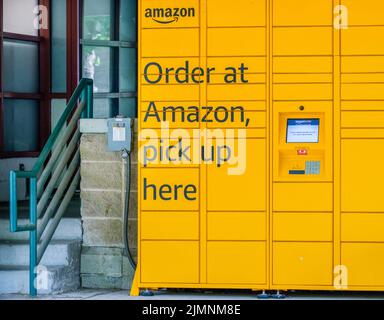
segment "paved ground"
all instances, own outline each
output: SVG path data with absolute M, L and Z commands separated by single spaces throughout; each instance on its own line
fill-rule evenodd
M 78 291 L 57 295 L 40 296 L 33 299 L 43 300 L 132 300 L 139 299 L 156 300 L 160 299 L 169 300 L 250 300 L 258 300 L 257 293 L 246 291 L 221 292 L 209 291 L 201 293 L 193 292 L 167 291 L 161 291 L 150 297 L 129 297 L 129 291 L 115 290 L 92 290 L 84 289 Z M 285 299 L 292 300 L 350 300 L 350 299 L 357 300 L 384 300 L 384 292 L 378 293 L 363 293 L 357 292 L 343 293 L 339 292 L 335 293 L 325 292 L 289 292 Z M 0 295 L 0 300 L 25 300 L 32 299 L 28 296 L 20 295 Z

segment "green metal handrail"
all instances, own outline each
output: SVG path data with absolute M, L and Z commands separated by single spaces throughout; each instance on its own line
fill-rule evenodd
M 32 170 L 28 171 L 10 171 L 10 232 L 22 232 L 29 231 L 30 260 L 29 265 L 29 291 L 32 296 L 37 296 L 36 277 L 36 268 L 40 262 L 49 243 L 63 215 L 80 179 L 79 169 L 80 161 L 78 146 L 80 135 L 78 127 L 78 120 L 82 118 L 93 118 L 93 79 L 82 79 L 74 92 L 57 124 L 48 139 Z M 29 224 L 23 225 L 18 225 L 17 199 L 17 179 L 29 179 L 30 186 L 29 213 Z M 56 184 L 60 183 L 50 204 L 48 202 Z M 38 226 L 37 220 L 43 215 L 43 222 Z M 57 207 L 56 216 L 52 215 Z M 47 228 L 49 221 L 52 223 Z M 64 129 L 64 134 L 61 134 Z

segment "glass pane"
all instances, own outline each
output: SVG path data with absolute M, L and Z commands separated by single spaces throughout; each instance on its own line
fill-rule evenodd
M 100 40 L 111 40 L 111 32 L 112 18 L 111 16 L 113 5 L 114 0 L 84 0 L 83 19 L 83 39 Z
M 38 0 L 3 0 L 3 24 L 5 32 L 15 33 L 38 36 L 38 30 L 34 26 L 34 22 L 35 18 L 39 18 L 34 14 L 34 10 L 38 5 Z
M 137 56 L 135 48 L 121 48 L 120 51 L 120 92 L 136 92 L 137 88 L 137 67 L 136 69 L 137 61 Z
M 113 78 L 113 71 L 112 65 L 115 65 L 111 62 L 113 49 L 106 47 L 97 47 L 83 46 L 83 78 L 89 78 L 94 80 L 94 92 L 114 92 L 111 90 L 114 90 L 112 82 Z
M 4 99 L 4 122 L 3 126 L 4 130 L 4 147 L 5 151 L 9 152 L 16 151 L 14 152 L 23 151 L 37 151 L 39 147 L 39 104 L 37 101 L 27 100 Z
M 94 118 L 109 118 L 114 117 L 118 115 L 118 100 L 116 99 L 94 99 Z
M 52 91 L 56 93 L 59 92 L 66 92 L 66 25 L 66 0 L 56 0 L 51 2 L 52 10 L 51 28 L 52 46 L 51 53 L 52 51 Z
M 123 115 L 124 117 L 135 118 L 137 117 L 137 99 L 135 98 L 121 98 L 120 101 L 119 111 L 119 115 Z
M 120 41 L 128 41 L 137 42 L 137 0 L 121 0 L 120 19 Z
M 19 92 L 34 93 L 39 92 L 39 70 L 38 45 L 34 43 L 10 40 L 4 40 L 4 92 Z
M 60 118 L 66 107 L 66 100 L 64 99 L 53 99 L 51 102 L 51 131 L 53 131 Z

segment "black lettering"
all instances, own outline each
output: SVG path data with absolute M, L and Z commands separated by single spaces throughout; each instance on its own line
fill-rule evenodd
M 166 68 L 166 83 L 168 83 L 171 81 L 169 80 L 170 74 L 173 70 L 174 72 L 174 68 Z
M 241 82 L 244 83 L 248 83 L 249 81 L 245 79 L 245 71 L 250 69 L 247 66 L 246 68 L 243 62 L 239 68 L 239 70 L 241 74 Z
M 162 78 L 162 69 L 161 65 L 155 62 L 149 62 L 145 67 L 144 71 L 144 75 L 145 81 L 151 84 L 156 84 L 160 82 Z M 156 70 L 152 73 L 155 75 L 157 75 L 157 79 L 155 80 L 151 80 L 148 78 L 149 70 L 152 66 L 156 67 Z
M 171 158 L 170 153 L 173 150 L 171 149 L 175 149 L 176 147 L 176 145 L 174 145 L 170 146 L 170 147 L 166 149 L 166 159 L 171 162 L 177 161 L 176 160 L 176 158 Z
M 186 17 L 188 14 L 188 10 L 185 8 L 181 8 L 180 11 L 180 16 L 182 17 Z
M 210 83 L 211 73 L 212 72 L 216 70 L 216 68 L 208 68 L 207 71 L 207 83 Z
M 189 184 L 191 185 L 187 185 L 184 190 L 184 196 L 187 200 L 192 201 L 196 200 L 196 196 L 194 197 L 189 197 L 189 193 L 190 194 L 196 195 L 197 191 L 197 189 L 195 185 Z M 189 190 L 190 189 L 192 190 Z
M 157 196 L 156 198 L 156 186 L 153 184 L 151 184 L 147 185 L 147 178 L 144 178 L 144 200 L 147 200 L 147 189 L 152 188 L 153 192 L 153 200 L 156 200 Z
M 149 105 L 144 118 L 144 122 L 147 122 L 149 117 L 155 117 L 157 121 L 157 122 L 161 122 L 160 115 L 159 117 L 158 111 L 156 107 L 155 102 L 151 101 L 149 104 Z M 153 114 L 151 113 L 151 109 L 153 109 Z
M 188 109 L 188 111 L 194 110 L 192 111 L 194 112 L 188 112 L 187 116 L 187 121 L 191 123 L 194 122 L 199 122 L 199 108 L 195 106 L 190 106 Z
M 201 149 L 202 161 L 205 162 L 209 162 L 207 161 L 211 162 L 211 161 L 213 162 L 215 158 L 215 153 L 214 146 L 211 146 L 211 155 L 209 159 L 207 158 L 206 157 L 206 153 L 210 153 L 207 151 L 206 152 L 207 147 L 206 146 L 202 146 Z
M 163 18 L 164 16 L 164 9 L 162 8 L 156 8 L 154 9 L 153 10 L 153 17 L 159 18 L 159 17 Z
M 231 107 L 231 122 L 235 122 L 235 115 L 239 113 L 240 114 L 240 118 L 241 122 L 244 122 L 245 120 L 245 111 L 243 107 L 242 106 L 239 106 L 235 107 Z
M 168 116 L 171 112 L 172 118 L 172 122 L 176 122 L 177 111 L 180 111 L 181 113 L 181 121 L 184 122 L 184 108 L 181 106 L 176 107 L 170 106 L 168 106 L 163 108 L 163 121 L 168 121 L 168 119 L 167 114 Z
M 192 81 L 197 84 L 205 82 L 204 81 L 202 78 L 201 79 L 199 78 L 205 76 L 204 75 L 204 70 L 202 68 L 198 67 L 197 67 L 193 69 L 192 74 Z M 197 81 L 196 79 L 195 77 L 197 77 Z
M 213 109 L 213 107 L 211 107 L 207 106 L 209 107 L 205 107 L 201 108 L 204 110 L 208 110 L 207 111 L 203 116 L 201 121 L 204 122 L 213 122 L 212 119 L 208 119 L 209 115 L 212 113 Z
M 229 116 L 226 108 L 222 106 L 218 107 L 217 107 L 214 113 L 215 117 L 215 120 L 220 123 L 226 122 L 227 121 Z M 221 119 L 219 118 L 219 114 L 220 114 L 223 113 L 224 115 L 225 116 Z
M 195 8 L 188 8 L 188 16 L 190 17 L 194 17 L 195 15 Z
M 176 70 L 175 78 L 178 83 L 183 84 L 190 82 L 189 81 L 189 61 L 185 61 L 185 67 L 181 67 L 177 69 Z M 184 76 L 185 77 L 184 79 L 180 79 L 180 76 Z
M 172 9 L 171 8 L 167 8 L 165 12 L 165 16 L 168 17 L 172 17 Z
M 232 67 L 229 67 L 224 70 L 229 71 L 231 71 L 231 73 L 227 73 L 224 78 L 225 82 L 228 83 L 236 83 L 237 81 L 237 71 L 236 69 Z
M 159 195 L 162 200 L 168 201 L 172 199 L 172 197 L 171 196 L 167 197 L 165 197 L 166 194 L 170 194 L 172 193 L 172 189 L 170 185 L 164 184 L 159 189 Z M 177 199 L 177 196 L 176 197 Z
M 152 18 L 152 10 L 149 8 L 148 7 L 145 11 L 145 17 L 148 18 Z
M 174 8 L 174 11 L 173 16 L 175 17 L 179 17 L 179 10 L 181 9 L 177 8 Z

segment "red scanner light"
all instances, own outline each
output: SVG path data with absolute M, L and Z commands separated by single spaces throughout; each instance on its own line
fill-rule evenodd
M 306 149 L 298 149 L 297 152 L 298 155 L 308 155 L 308 150 Z

